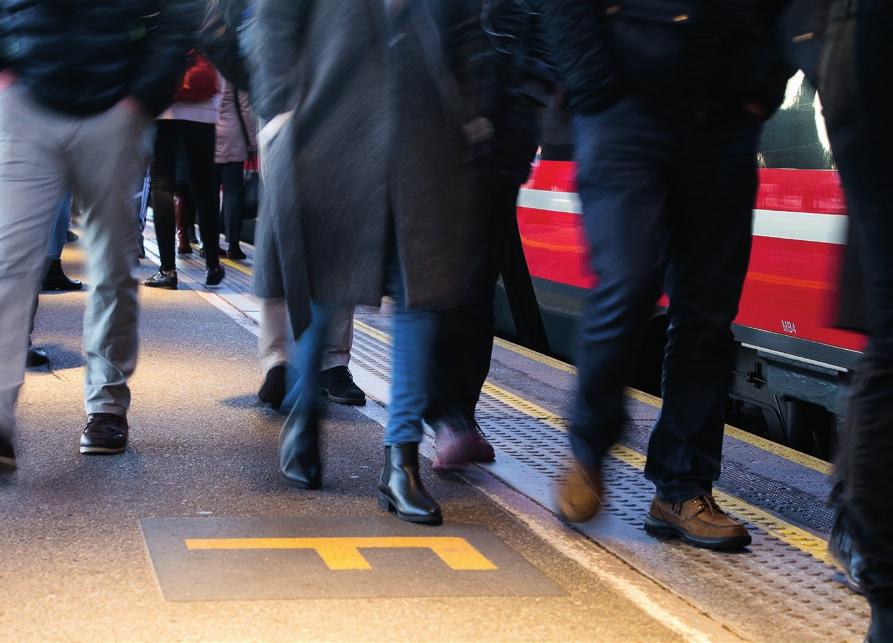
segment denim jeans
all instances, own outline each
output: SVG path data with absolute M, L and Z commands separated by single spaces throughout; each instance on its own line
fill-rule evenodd
M 423 438 L 423 417 L 429 398 L 429 383 L 432 373 L 433 353 L 438 315 L 430 311 L 406 308 L 403 279 L 395 251 L 388 265 L 386 280 L 386 292 L 394 298 L 391 401 L 389 407 L 389 419 L 385 434 L 385 444 L 420 443 Z M 293 357 L 287 370 L 286 385 L 289 392 L 284 403 L 285 408 L 293 407 L 292 413 L 309 414 L 316 411 L 320 403 L 319 373 L 331 326 L 337 316 L 344 313 L 344 308 L 314 302 L 312 306 L 312 322 L 295 345 Z
M 72 199 L 70 194 L 67 194 L 60 205 L 51 230 L 51 236 L 49 241 L 47 254 L 49 259 L 54 260 L 60 260 L 66 242 L 71 220 L 71 207 Z
M 887 2 L 861 0 L 858 15 L 847 9 L 847 3 L 835 3 L 828 38 L 827 67 L 820 90 L 830 139 L 847 200 L 849 215 L 862 246 L 861 265 L 868 292 L 869 343 L 856 371 L 839 462 L 839 473 L 842 479 L 844 508 L 853 530 L 854 541 L 865 562 L 861 584 L 873 606 L 893 610 L 893 496 L 888 492 L 893 486 L 893 253 L 893 187 L 890 182 L 893 166 L 889 153 L 893 140 L 893 129 L 889 117 L 889 106 L 893 93 L 887 81 L 877 77 L 877 62 L 893 54 L 893 11 Z
M 598 285 L 588 293 L 581 325 L 578 392 L 570 430 L 573 454 L 584 465 L 595 470 L 621 434 L 624 422 L 624 387 L 629 383 L 641 330 L 663 289 L 670 296 L 668 333 L 663 376 L 663 406 L 649 444 L 646 477 L 655 483 L 660 498 L 677 503 L 709 492 L 719 475 L 724 423 L 723 408 L 733 365 L 734 346 L 731 324 L 735 317 L 749 258 L 756 179 L 755 160 L 760 123 L 742 113 L 722 122 L 670 120 L 627 98 L 601 114 L 575 117 L 574 126 L 578 159 L 578 188 L 583 207 L 583 222 L 591 250 L 591 263 Z

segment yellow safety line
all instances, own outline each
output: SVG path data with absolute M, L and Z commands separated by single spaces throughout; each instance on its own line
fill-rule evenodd
M 221 263 L 242 273 L 248 276 L 253 276 L 253 270 L 248 267 L 222 256 L 220 258 Z
M 800 465 L 827 475 L 833 474 L 833 465 L 818 458 L 800 452 L 729 425 L 725 425 L 725 433 L 731 437 Z M 576 374 L 576 369 L 571 365 L 551 357 L 543 355 L 531 350 L 500 338 L 494 341 L 500 347 L 542 364 L 571 375 Z M 662 402 L 660 398 L 632 388 L 627 388 L 627 395 L 632 398 L 655 408 L 661 408 Z M 360 321 L 355 321 L 355 327 L 362 332 L 388 345 L 391 341 L 388 335 Z M 250 269 L 225 259 L 226 265 L 231 265 L 246 274 L 252 274 Z
M 765 532 L 824 563 L 833 564 L 827 548 L 827 542 L 816 536 L 760 509 L 735 496 L 717 490 L 713 493 L 717 501 L 722 508 L 741 517 L 758 526 Z M 484 384 L 483 392 L 490 397 L 534 419 L 542 422 L 562 432 L 566 432 L 566 420 L 559 416 L 488 381 Z M 644 470 L 646 457 L 633 449 L 622 445 L 616 445 L 610 450 L 611 455 L 622 462 L 639 470 Z M 390 336 L 361 322 L 355 322 L 356 327 L 361 331 L 385 343 L 390 343 Z M 638 391 L 630 390 L 631 396 L 649 404 L 659 406 L 660 399 Z
M 729 425 L 725 425 L 725 433 L 734 438 L 793 462 L 827 475 L 831 475 L 834 468 L 832 464 L 810 455 L 801 453 L 793 449 L 747 432 Z M 655 408 L 661 408 L 663 401 L 659 398 L 635 389 L 627 389 L 627 395 Z

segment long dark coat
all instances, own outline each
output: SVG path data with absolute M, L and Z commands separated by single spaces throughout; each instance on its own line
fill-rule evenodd
M 384 0 L 260 0 L 250 40 L 256 66 L 252 76 L 256 109 L 263 119 L 292 110 L 294 114 L 266 152 L 262 237 L 273 241 L 268 265 L 260 267 L 261 294 L 274 295 L 279 288 L 289 301 L 292 318 L 298 332 L 306 322 L 307 295 L 318 301 L 343 305 L 378 304 L 383 294 L 386 263 L 394 242 L 399 253 L 408 305 L 425 309 L 443 309 L 469 302 L 473 294 L 472 279 L 483 258 L 484 233 L 477 162 L 463 126 L 477 108 L 484 36 L 479 20 L 480 2 L 461 0 L 425 0 L 437 30 L 433 37 L 416 18 L 395 25 L 385 13 Z M 435 43 L 442 40 L 438 55 L 424 54 L 422 42 Z

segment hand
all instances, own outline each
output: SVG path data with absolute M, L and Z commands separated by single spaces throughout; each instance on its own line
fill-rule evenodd
M 11 69 L 5 69 L 0 72 L 0 91 L 6 90 L 14 84 L 18 79 L 17 75 Z

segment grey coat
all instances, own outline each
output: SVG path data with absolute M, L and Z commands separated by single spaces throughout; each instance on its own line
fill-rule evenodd
M 255 108 L 263 120 L 294 109 L 293 116 L 265 153 L 265 185 L 261 235 L 273 243 L 260 262 L 259 295 L 285 294 L 297 331 L 307 319 L 307 296 L 324 303 L 378 305 L 383 294 L 387 258 L 396 242 L 409 306 L 439 310 L 469 302 L 473 294 L 472 282 L 482 265 L 485 221 L 481 214 L 478 163 L 462 127 L 477 106 L 481 71 L 475 66 L 486 41 L 479 22 L 480 2 L 461 0 L 418 0 L 429 6 L 443 43 L 442 70 L 436 57 L 422 55 L 422 37 L 431 42 L 431 33 L 423 33 L 415 19 L 394 25 L 385 14 L 383 0 L 260 0 L 250 41 L 256 65 L 253 74 Z M 455 97 L 442 89 L 451 83 L 458 88 Z

